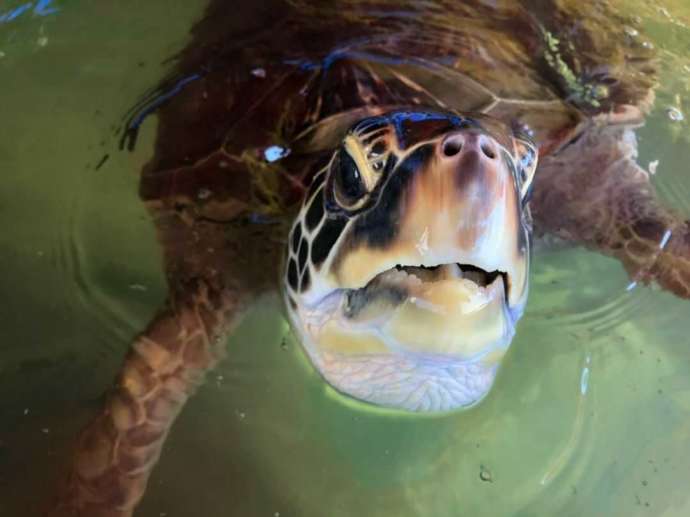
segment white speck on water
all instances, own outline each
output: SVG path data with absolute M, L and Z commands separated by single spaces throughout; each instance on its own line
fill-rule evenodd
M 648 41 L 643 41 L 641 44 L 642 47 L 650 50 L 654 48 L 654 46 L 652 42 Z
M 0 51 L 0 59 L 4 58 L 5 56 L 6 58 L 6 53 L 2 51 Z
M 649 162 L 648 166 L 648 170 L 651 175 L 655 175 L 659 164 L 659 159 Z
M 25 408 L 23 412 L 24 417 L 25 416 L 28 415 L 30 411 L 29 408 Z
M 662 238 L 659 244 L 659 249 L 664 249 L 668 243 L 672 234 L 672 231 L 668 228 L 662 237 Z
M 48 434 L 50 433 L 50 429 L 48 428 L 44 428 L 41 430 L 44 434 Z
M 264 150 L 264 158 L 269 162 L 274 162 L 279 160 L 289 155 L 290 149 L 275 145 L 269 147 Z
M 220 168 L 227 168 L 229 164 L 228 163 L 227 161 L 221 160 L 218 165 L 219 165 Z
M 139 291 L 143 292 L 147 291 L 147 287 L 145 285 L 134 283 L 136 284 L 131 284 L 129 285 L 129 289 L 135 291 Z
M 635 36 L 636 38 L 639 34 L 639 31 L 636 29 L 632 27 L 628 26 L 626 26 L 624 30 L 627 35 L 634 38 Z
M 262 79 L 266 77 L 266 70 L 263 68 L 259 67 L 252 70 L 251 73 L 254 76 Z
M 684 120 L 684 116 L 683 114 L 678 108 L 674 107 L 669 107 L 666 111 L 668 118 L 673 121 L 680 121 Z
M 36 42 L 39 47 L 45 47 L 48 43 L 48 38 L 45 34 L 45 29 L 43 24 L 39 28 L 39 36 Z
M 275 512 L 274 515 L 274 517 L 280 517 L 280 512 Z
M 244 412 L 236 411 L 236 414 L 240 420 L 244 420 L 246 417 L 246 413 Z
M 633 281 L 626 287 L 626 291 L 630 292 L 631 291 L 637 287 L 637 281 Z

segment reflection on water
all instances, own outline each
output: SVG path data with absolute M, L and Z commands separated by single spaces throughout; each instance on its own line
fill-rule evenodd
M 628 288 L 630 281 L 616 261 L 576 248 L 540 246 L 534 258 L 530 305 L 496 385 L 486 402 L 466 413 L 423 418 L 394 415 L 342 398 L 325 385 L 309 365 L 282 318 L 277 295 L 263 297 L 228 343 L 229 355 L 187 407 L 172 432 L 138 515 L 388 516 L 393 515 L 690 515 L 688 495 L 690 380 L 687 303 L 652 288 Z M 190 23 L 199 15 L 204 3 L 185 2 L 160 25 L 161 3 L 39 2 L 11 2 L 0 10 L 0 61 L 5 109 L 0 127 L 0 156 L 5 180 L 0 199 L 4 225 L 0 237 L 2 342 L 0 378 L 0 515 L 36 515 L 37 495 L 51 487 L 76 432 L 95 411 L 133 336 L 159 307 L 165 292 L 155 234 L 136 194 L 138 171 L 151 154 L 155 120 L 145 120 L 134 153 L 117 153 L 113 130 L 134 99 L 167 73 L 158 63 L 184 45 Z M 668 117 L 670 107 L 686 115 L 690 65 L 684 55 L 690 39 L 690 12 L 680 2 L 665 6 L 628 5 L 641 15 L 643 28 L 661 51 L 662 84 L 648 125 L 639 130 L 641 165 L 659 160 L 653 182 L 667 203 L 690 214 L 687 117 Z
M 53 0 L 40 0 L 34 4 L 33 2 L 25 3 L 13 8 L 2 14 L 0 14 L 0 24 L 4 23 L 8 23 L 23 15 L 33 14 L 35 16 L 45 16 L 57 13 L 59 9 L 50 5 L 54 3 Z

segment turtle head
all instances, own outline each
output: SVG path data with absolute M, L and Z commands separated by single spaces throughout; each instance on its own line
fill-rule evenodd
M 398 111 L 362 120 L 350 129 L 324 169 L 316 175 L 291 231 L 285 279 L 289 317 L 316 369 L 340 392 L 375 404 L 409 411 L 444 411 L 475 404 L 489 391 L 525 306 L 528 289 L 530 218 L 526 203 L 537 159 L 536 146 L 504 125 L 485 116 L 468 116 L 432 111 Z

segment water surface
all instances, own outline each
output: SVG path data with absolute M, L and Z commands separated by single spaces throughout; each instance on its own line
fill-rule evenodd
M 493 391 L 483 403 L 469 411 L 434 418 L 393 415 L 341 397 L 327 387 L 309 365 L 286 325 L 277 294 L 263 298 L 228 343 L 228 356 L 183 413 L 172 432 L 137 516 L 399 516 L 690 515 L 690 346 L 690 304 L 654 289 L 633 287 L 617 262 L 581 249 L 542 243 L 534 254 L 530 305 Z M 151 154 L 156 118 L 147 118 L 134 153 L 117 152 L 117 129 L 126 110 L 169 69 L 163 62 L 185 44 L 190 24 L 203 12 L 203 1 L 99 2 L 44 2 L 4 2 L 0 7 L 0 31 L 0 72 L 3 93 L 0 130 L 1 189 L 0 290 L 5 300 L 0 306 L 0 515 L 36 515 L 36 507 L 49 492 L 77 431 L 94 414 L 132 339 L 161 304 L 166 292 L 154 230 L 137 195 L 138 171 Z M 653 181 L 667 203 L 690 215 L 690 129 L 677 113 L 688 114 L 690 9 L 680 1 L 650 6 L 631 1 L 620 6 L 639 15 L 651 43 L 660 49 L 663 74 L 655 110 L 639 133 L 641 165 L 658 161 Z

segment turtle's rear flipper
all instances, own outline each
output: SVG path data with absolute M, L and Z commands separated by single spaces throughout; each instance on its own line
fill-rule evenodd
M 76 517 L 129 517 L 144 493 L 149 476 L 159 456 L 168 431 L 189 396 L 193 393 L 207 371 L 214 366 L 222 355 L 224 340 L 219 339 L 229 318 L 226 311 L 235 309 L 230 301 L 217 298 L 204 284 L 188 291 L 188 296 L 173 303 L 153 320 L 145 332 L 138 337 L 131 347 L 117 381 L 100 413 L 83 432 L 78 442 L 75 457 L 64 488 L 48 515 Z
M 610 120 L 600 121 L 596 122 L 568 145 L 553 154 L 542 158 L 536 177 L 532 205 L 536 232 L 549 232 L 619 259 L 634 281 L 646 284 L 653 282 L 680 297 L 690 298 L 690 223 L 662 206 L 650 182 L 648 173 L 637 165 L 635 137 L 631 127 L 623 125 L 610 125 Z

